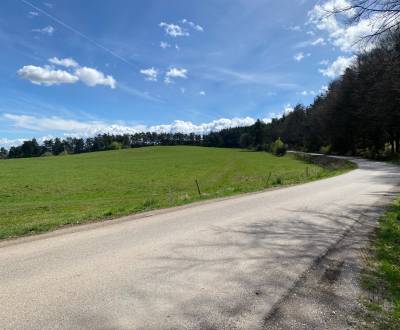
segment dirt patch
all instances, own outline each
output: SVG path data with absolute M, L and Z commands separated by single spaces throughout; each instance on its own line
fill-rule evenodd
M 345 159 L 333 157 L 332 156 L 315 154 L 311 154 L 300 152 L 292 152 L 295 158 L 306 162 L 318 165 L 331 170 L 335 170 L 345 168 L 354 168 L 357 166 L 352 162 Z

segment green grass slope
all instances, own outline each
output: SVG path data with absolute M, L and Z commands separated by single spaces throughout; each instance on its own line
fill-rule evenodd
M 156 208 L 185 204 L 195 200 L 217 197 L 258 190 L 278 185 L 299 183 L 333 175 L 338 172 L 302 162 L 289 156 L 279 158 L 267 153 L 244 151 L 246 150 L 178 146 L 180 147 L 153 147 L 103 152 L 66 156 L 8 160 L 0 162 L 0 239 L 49 230 L 65 225 L 114 217 Z M 198 180 L 202 195 L 198 194 L 195 179 Z
M 364 302 L 368 310 L 366 318 L 369 325 L 367 329 L 400 329 L 400 198 L 398 198 L 385 214 L 380 221 L 380 225 L 371 243 L 371 254 L 367 259 L 366 268 L 362 280 L 365 289 L 367 289 L 368 297 Z

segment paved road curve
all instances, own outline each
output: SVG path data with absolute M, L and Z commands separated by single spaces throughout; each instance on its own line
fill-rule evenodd
M 297 186 L 160 212 L 148 217 L 121 220 L 64 230 L 34 238 L 0 243 L 0 329 L 250 329 L 262 327 L 265 316 L 316 258 L 337 242 L 348 228 L 357 222 L 375 215 L 381 210 L 375 206 L 394 197 L 394 191 L 400 182 L 399 168 L 379 163 L 358 161 L 360 168 L 342 176 Z

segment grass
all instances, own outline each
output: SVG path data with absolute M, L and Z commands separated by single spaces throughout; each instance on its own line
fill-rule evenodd
M 91 153 L 76 155 L 22 159 L 15 159 L 0 161 L 0 239 L 47 231 L 64 225 L 81 223 L 125 215 L 153 209 L 174 206 L 189 203 L 197 200 L 218 197 L 259 190 L 275 186 L 300 183 L 335 175 L 350 168 L 331 170 L 315 165 L 296 160 L 292 156 L 276 157 L 271 154 L 234 149 L 225 149 L 179 146 L 181 147 L 155 147 Z M 201 190 L 200 197 L 194 180 L 197 179 Z
M 366 271 L 362 280 L 363 286 L 367 290 L 369 298 L 364 303 L 368 310 L 367 319 L 368 323 L 375 329 L 400 329 L 400 197 L 390 208 L 381 219 L 379 228 L 372 241 L 371 246 L 372 252 L 367 261 Z

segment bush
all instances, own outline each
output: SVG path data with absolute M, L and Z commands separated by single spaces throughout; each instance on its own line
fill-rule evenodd
M 285 145 L 281 139 L 279 138 L 274 142 L 272 143 L 271 147 L 271 151 L 274 155 L 279 156 L 284 156 L 286 153 L 287 149 Z
M 109 149 L 112 150 L 118 150 L 122 149 L 122 144 L 116 141 L 115 141 L 111 143 Z
M 48 157 L 53 155 L 51 152 L 47 151 L 45 152 L 40 156 L 43 157 Z
M 322 146 L 320 149 L 320 153 L 325 154 L 330 154 L 331 152 L 332 146 L 330 145 L 325 145 L 327 146 Z

